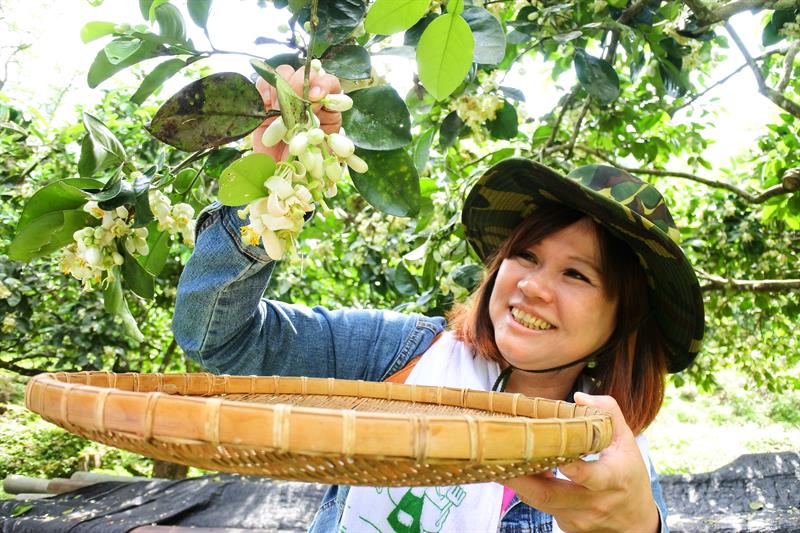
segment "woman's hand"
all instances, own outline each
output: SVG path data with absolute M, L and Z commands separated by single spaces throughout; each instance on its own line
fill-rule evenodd
M 581 393 L 575 393 L 576 404 L 591 406 L 607 411 L 612 416 L 613 432 L 612 443 L 600 453 L 598 461 L 577 461 L 560 467 L 560 471 L 571 480 L 557 479 L 550 473 L 512 479 L 505 482 L 526 504 L 554 516 L 560 528 L 567 532 L 639 532 L 650 533 L 659 531 L 660 522 L 657 507 L 652 495 L 649 474 L 633 435 L 616 401 L 611 396 L 593 396 Z
M 308 97 L 311 102 L 319 102 L 329 94 L 336 94 L 341 92 L 341 86 L 339 80 L 334 76 L 327 74 L 320 75 L 312 69 L 309 78 L 309 90 Z M 288 147 L 283 141 L 271 147 L 264 146 L 261 140 L 264 132 L 267 128 L 277 117 L 273 117 L 264 121 L 259 127 L 254 130 L 252 141 L 254 151 L 271 155 L 277 162 L 288 158 Z M 320 128 L 327 133 L 335 133 L 339 131 L 342 122 L 341 113 L 326 110 L 319 104 L 313 104 L 312 110 L 320 120 Z M 276 68 L 276 73 L 286 80 L 297 94 L 302 96 L 303 91 L 304 69 L 294 70 L 290 65 L 281 65 Z M 263 78 L 259 77 L 256 82 L 256 86 L 262 97 L 266 110 L 279 109 L 276 89 L 267 83 Z

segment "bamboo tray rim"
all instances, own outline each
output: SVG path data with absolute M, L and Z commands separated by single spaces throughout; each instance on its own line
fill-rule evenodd
M 611 441 L 611 415 L 601 410 L 564 401 L 528 397 L 521 394 L 408 384 L 307 377 L 217 375 L 209 373 L 150 374 L 99 372 L 58 372 L 37 375 L 28 382 L 25 407 L 72 432 L 102 442 L 160 458 L 174 453 L 182 463 L 244 473 L 261 472 L 245 458 L 243 467 L 226 465 L 237 454 L 286 456 L 302 462 L 327 457 L 345 463 L 365 460 L 382 466 L 388 461 L 410 461 L 417 465 L 514 464 L 540 460 L 550 463 L 565 462 L 605 448 Z M 303 400 L 313 396 L 354 398 L 369 406 L 380 400 L 432 405 L 435 410 L 463 409 L 467 412 L 398 413 L 248 401 L 234 395 L 281 397 L 285 395 Z M 193 447 L 212 457 L 194 457 L 187 449 Z M 304 480 L 292 471 L 283 477 Z

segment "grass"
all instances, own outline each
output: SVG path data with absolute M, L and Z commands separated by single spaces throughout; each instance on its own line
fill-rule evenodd
M 659 473 L 695 473 L 712 471 L 731 462 L 743 454 L 786 451 L 800 451 L 800 391 L 787 392 L 782 395 L 766 394 L 762 391 L 746 391 L 742 386 L 742 377 L 730 372 L 720 377 L 725 389 L 713 395 L 703 395 L 690 385 L 677 389 L 669 387 L 665 404 L 656 420 L 645 433 L 649 440 L 651 457 Z

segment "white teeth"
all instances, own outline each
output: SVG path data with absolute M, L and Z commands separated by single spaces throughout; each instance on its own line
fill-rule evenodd
M 543 330 L 552 329 L 552 325 L 525 312 L 513 307 L 511 312 L 514 318 L 520 323 L 530 329 Z

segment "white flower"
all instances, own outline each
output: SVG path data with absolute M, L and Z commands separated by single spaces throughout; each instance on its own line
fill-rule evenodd
M 335 133 L 327 135 L 327 144 L 338 158 L 345 159 L 353 155 L 355 148 L 354 144 L 350 139 L 343 135 Z
M 308 147 L 309 143 L 308 137 L 307 133 L 303 132 L 298 132 L 289 142 L 289 152 L 290 154 L 298 157 L 305 152 Z
M 280 239 L 274 231 L 267 229 L 261 236 L 264 248 L 266 252 L 272 259 L 277 260 L 281 258 L 284 255 L 286 246 L 282 239 Z
M 308 131 L 307 136 L 308 142 L 312 145 L 317 146 L 325 140 L 325 134 L 323 130 L 319 128 L 313 128 Z
M 347 158 L 347 163 L 349 167 L 353 169 L 353 171 L 360 173 L 364 173 L 368 171 L 368 166 L 366 162 L 355 154 L 354 154 Z
M 274 146 L 284 138 L 288 131 L 283 121 L 282 117 L 279 117 L 271 123 L 264 132 L 262 136 L 262 144 L 267 147 L 271 147 Z
M 0 281 L 0 299 L 7 299 L 12 293 L 4 283 Z
M 274 175 L 266 180 L 264 184 L 268 191 L 276 193 L 280 199 L 284 199 L 293 194 L 293 190 L 291 180 L 281 175 Z M 264 209 L 266 210 L 266 205 L 264 205 Z
M 336 94 L 328 94 L 322 101 L 323 106 L 330 111 L 339 112 L 345 112 L 352 108 L 353 102 L 350 97 L 342 93 Z
M 99 249 L 93 246 L 86 249 L 84 256 L 87 263 L 91 266 L 95 267 L 101 265 L 103 256 Z
M 98 207 L 98 203 L 95 201 L 90 201 L 83 205 L 83 210 L 96 218 L 102 218 L 104 211 Z

